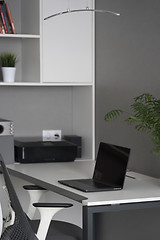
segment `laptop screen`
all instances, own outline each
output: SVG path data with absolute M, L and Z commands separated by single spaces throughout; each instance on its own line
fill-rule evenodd
M 117 185 L 118 186 L 123 187 L 123 185 L 127 168 L 128 158 L 129 160 L 130 149 L 123 147 L 122 147 L 101 142 L 99 148 L 97 157 L 96 164 L 93 176 L 94 181 L 97 182 L 105 184 Z

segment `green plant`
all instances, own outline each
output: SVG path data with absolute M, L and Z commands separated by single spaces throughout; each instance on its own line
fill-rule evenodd
M 0 56 L 0 65 L 3 67 L 15 67 L 15 65 L 17 61 L 17 56 L 15 54 L 11 53 L 2 53 Z
M 132 122 L 136 124 L 135 127 L 138 131 L 146 132 L 150 134 L 152 140 L 155 146 L 154 150 L 153 148 L 153 153 L 158 154 L 160 151 L 160 99 L 157 99 L 150 94 L 146 93 L 134 98 L 134 102 L 131 106 L 132 113 L 131 114 L 120 109 L 116 109 L 109 112 L 105 115 L 105 121 L 107 122 L 111 120 L 115 119 L 123 113 L 127 113 L 129 116 L 124 120 L 132 124 Z

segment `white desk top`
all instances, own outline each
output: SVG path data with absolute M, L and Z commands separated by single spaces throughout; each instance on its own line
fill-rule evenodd
M 90 178 L 92 177 L 95 162 L 91 160 L 85 161 L 79 161 L 63 163 L 56 163 L 34 164 L 11 164 L 7 166 L 11 174 L 29 181 L 36 184 L 40 184 L 45 187 L 47 186 L 49 190 L 52 190 L 56 192 L 61 194 L 62 189 L 62 195 L 67 196 L 77 201 L 76 195 L 80 197 L 79 201 L 84 205 L 90 206 L 103 205 L 130 203 L 143 202 L 160 201 L 160 180 L 144 175 L 132 172 L 128 172 L 127 175 L 134 177 L 136 179 L 126 177 L 124 186 L 123 190 L 116 191 L 112 191 L 93 193 L 86 193 L 61 185 L 57 180 L 67 179 Z

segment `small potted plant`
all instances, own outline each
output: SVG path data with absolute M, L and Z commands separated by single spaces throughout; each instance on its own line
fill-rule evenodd
M 0 56 L 0 63 L 2 71 L 3 79 L 4 82 L 14 82 L 16 69 L 15 65 L 16 65 L 17 60 L 17 56 L 13 53 L 2 53 Z
M 124 120 L 130 123 L 132 123 L 132 122 L 136 124 L 135 127 L 138 131 L 146 132 L 150 134 L 153 143 L 154 143 L 155 147 L 152 152 L 156 154 L 160 153 L 160 99 L 154 98 L 151 94 L 147 93 L 146 93 L 134 98 L 134 102 L 131 106 L 131 109 L 132 113 L 129 113 L 124 111 L 120 109 L 116 109 L 109 112 L 105 115 L 105 121 L 109 121 L 115 119 L 123 113 L 127 113 L 128 117 Z

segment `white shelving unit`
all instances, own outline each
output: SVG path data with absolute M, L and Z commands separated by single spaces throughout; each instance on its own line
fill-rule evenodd
M 71 105 L 72 111 L 71 121 L 73 131 L 69 134 L 76 134 L 82 136 L 84 146 L 85 158 L 94 158 L 95 134 L 95 65 L 95 43 L 94 30 L 95 26 L 94 19 L 94 13 L 75 13 L 57 17 L 44 21 L 44 17 L 54 13 L 54 11 L 61 11 L 65 10 L 69 7 L 73 9 L 86 7 L 86 0 L 79 1 L 71 0 L 13 0 L 8 0 L 9 5 L 15 25 L 16 30 L 16 34 L 0 34 L 0 53 L 5 52 L 13 52 L 17 54 L 18 60 L 16 67 L 16 78 L 14 83 L 4 83 L 2 80 L 2 75 L 0 75 L 0 87 L 54 87 L 70 89 L 72 97 Z M 94 0 L 88 0 L 89 7 L 94 8 Z
M 44 20 L 45 17 L 56 12 L 63 11 L 70 7 L 71 9 L 86 8 L 86 0 L 79 1 L 71 0 L 59 0 L 61 1 L 53 0 L 27 0 L 16 0 L 14 2 L 10 0 L 8 1 L 15 25 L 17 34 L 0 34 L 1 47 L 0 52 L 11 51 L 16 53 L 18 57 L 15 85 L 38 84 L 51 84 L 57 86 L 57 85 L 92 86 L 94 82 L 94 13 L 75 13 Z M 94 5 L 93 0 L 88 0 L 88 6 L 93 9 Z

